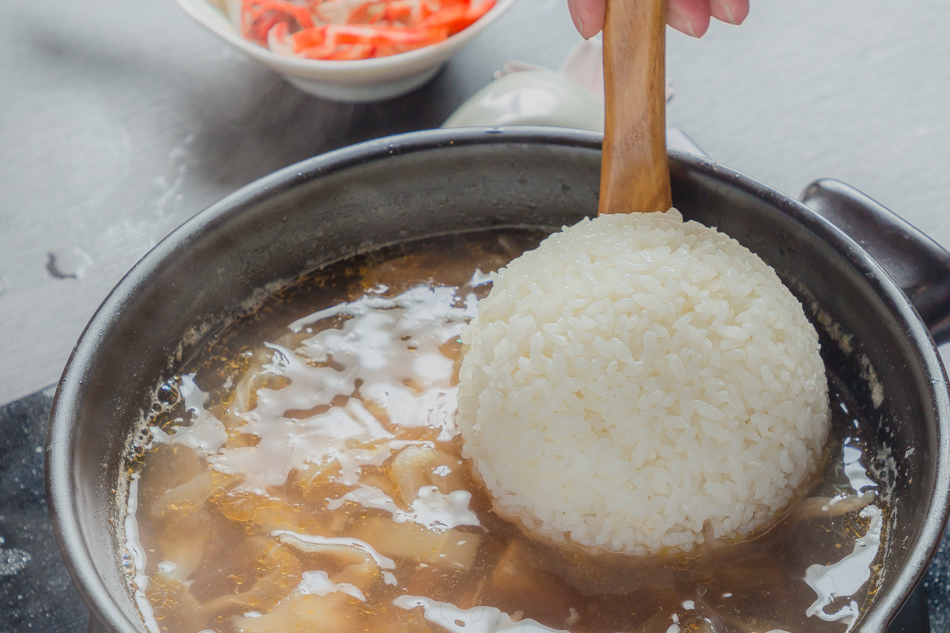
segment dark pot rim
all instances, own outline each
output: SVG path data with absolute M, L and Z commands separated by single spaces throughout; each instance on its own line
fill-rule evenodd
M 600 151 L 603 136 L 599 133 L 556 128 L 515 127 L 509 128 L 467 128 L 416 132 L 369 141 L 310 158 L 252 182 L 187 220 L 152 249 L 127 273 L 104 300 L 84 330 L 67 363 L 53 401 L 46 441 L 46 488 L 53 528 L 69 573 L 96 618 L 117 631 L 142 630 L 142 622 L 128 619 L 96 572 L 92 555 L 83 534 L 76 499 L 84 494 L 74 468 L 74 422 L 82 402 L 84 377 L 99 356 L 98 341 L 122 316 L 122 308 L 166 258 L 174 257 L 178 247 L 207 231 L 213 231 L 222 218 L 241 213 L 245 207 L 292 190 L 295 186 L 351 167 L 392 156 L 451 146 L 497 143 L 577 147 Z M 687 171 L 730 181 L 732 185 L 768 203 L 819 235 L 863 275 L 869 285 L 899 318 L 904 335 L 913 342 L 917 362 L 931 378 L 930 397 L 938 422 L 938 447 L 931 447 L 937 456 L 936 481 L 930 500 L 931 506 L 918 542 L 898 576 L 889 576 L 887 590 L 879 593 L 862 621 L 861 631 L 884 631 L 923 576 L 938 547 L 950 508 L 950 401 L 944 369 L 931 336 L 909 300 L 874 259 L 844 233 L 802 203 L 758 181 L 707 158 L 670 149 L 671 171 Z

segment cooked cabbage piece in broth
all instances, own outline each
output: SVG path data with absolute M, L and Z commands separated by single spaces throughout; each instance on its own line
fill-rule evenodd
M 131 457 L 126 545 L 136 563 L 129 576 L 148 628 L 171 632 L 398 631 L 574 631 L 587 633 L 847 631 L 873 594 L 886 503 L 869 473 L 870 458 L 847 396 L 831 377 L 834 425 L 820 477 L 777 524 L 740 542 L 683 553 L 674 549 L 650 556 L 590 555 L 533 540 L 493 512 L 491 499 L 465 459 L 455 420 L 460 335 L 491 283 L 489 274 L 542 238 L 528 231 L 501 231 L 415 243 L 362 256 L 319 272 L 266 300 L 253 315 L 237 321 L 157 391 L 156 404 L 144 422 L 147 439 Z

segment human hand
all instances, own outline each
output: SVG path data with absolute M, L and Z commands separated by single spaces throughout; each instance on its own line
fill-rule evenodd
M 694 37 L 700 37 L 705 33 L 712 17 L 731 24 L 739 24 L 747 17 L 749 10 L 749 0 L 668 0 L 667 24 L 677 30 Z M 571 15 L 578 30 L 585 39 L 590 38 L 603 28 L 606 0 L 568 0 Z

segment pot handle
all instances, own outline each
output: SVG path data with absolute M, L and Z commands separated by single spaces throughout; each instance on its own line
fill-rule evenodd
M 829 221 L 859 244 L 884 268 L 912 302 L 938 345 L 950 341 L 950 253 L 915 227 L 871 198 L 850 186 L 833 179 L 821 179 L 809 185 L 801 195 L 802 202 Z

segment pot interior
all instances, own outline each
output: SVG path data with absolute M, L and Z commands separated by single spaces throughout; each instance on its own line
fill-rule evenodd
M 596 213 L 600 173 L 600 137 L 588 133 L 495 131 L 431 132 L 369 143 L 308 161 L 256 182 L 187 222 L 143 259 L 114 290 L 89 325 L 70 360 L 54 404 L 49 435 L 48 486 L 55 524 L 70 570 L 97 616 L 116 630 L 144 630 L 133 604 L 115 535 L 123 517 L 124 500 L 115 501 L 130 438 L 157 385 L 238 314 L 257 303 L 268 292 L 306 272 L 356 253 L 412 239 L 498 227 L 559 227 Z M 910 305 L 876 264 L 849 240 L 800 204 L 702 158 L 672 153 L 673 204 L 686 216 L 726 232 L 770 263 L 800 299 L 819 331 L 825 362 L 859 404 L 859 415 L 872 422 L 894 500 L 881 588 L 861 624 L 868 630 L 882 630 L 922 575 L 939 538 L 946 507 L 947 399 L 941 366 L 927 334 Z

